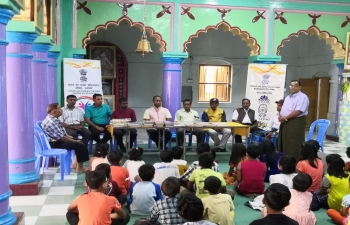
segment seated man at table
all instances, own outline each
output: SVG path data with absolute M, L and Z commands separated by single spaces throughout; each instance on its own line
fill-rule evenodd
M 259 131 L 262 131 L 262 129 L 258 128 L 258 122 L 256 118 L 256 115 L 254 110 L 250 109 L 250 100 L 245 98 L 242 101 L 242 108 L 239 108 L 234 111 L 232 117 L 232 122 L 235 122 L 250 126 L 250 131 L 251 133 Z M 235 135 L 235 143 L 242 143 L 242 136 L 238 135 Z
M 84 128 L 84 111 L 80 108 L 75 106 L 77 98 L 75 95 L 68 95 L 66 98 L 67 105 L 62 109 L 62 116 L 59 117 L 60 123 L 61 121 L 61 126 L 65 128 L 67 134 L 75 139 L 77 139 L 79 133 L 82 137 L 82 140 L 83 144 L 88 145 L 89 139 L 90 141 L 91 131 L 86 128 Z
M 108 142 L 111 138 L 111 134 L 110 133 L 107 129 L 107 125 L 109 124 L 109 119 L 112 113 L 111 109 L 108 105 L 102 104 L 103 99 L 101 94 L 94 94 L 93 97 L 94 104 L 87 108 L 85 112 L 85 122 L 89 125 L 89 129 L 91 132 L 91 138 L 97 143 L 104 143 Z M 100 139 L 100 133 L 104 133 L 104 135 L 102 139 Z
M 144 114 L 143 119 L 146 121 L 155 121 L 153 122 L 162 121 L 170 121 L 172 117 L 168 109 L 167 108 L 163 108 L 161 105 L 162 98 L 157 95 L 153 97 L 153 104 L 155 105 L 147 109 L 146 110 Z M 158 146 L 159 136 L 159 134 L 160 130 L 153 128 L 147 130 L 148 135 L 149 135 L 153 142 L 155 142 L 157 146 L 161 149 L 163 148 L 162 136 L 160 142 L 160 146 Z M 161 136 L 165 135 L 165 141 L 164 145 L 170 141 L 171 137 L 171 133 L 169 129 L 164 129 L 164 135 L 161 129 Z
M 190 123 L 201 122 L 200 118 L 197 111 L 191 109 L 191 100 L 187 99 L 186 99 L 184 100 L 183 101 L 183 109 L 178 110 L 175 115 L 175 122 L 185 123 L 183 124 Z M 199 128 L 186 128 L 186 132 L 189 132 L 195 135 L 196 135 L 197 141 L 197 145 L 201 143 L 204 143 L 205 139 L 205 132 L 203 129 Z M 184 128 L 178 128 L 177 130 L 177 134 L 178 146 L 183 146 L 184 138 Z
M 203 112 L 202 117 L 202 121 L 205 122 L 227 122 L 226 118 L 226 114 L 224 110 L 218 107 L 220 101 L 216 98 L 212 98 L 211 100 L 210 98 L 210 108 L 208 108 Z M 212 128 L 207 131 L 214 142 L 214 147 L 218 149 L 224 149 L 229 138 L 230 138 L 231 134 L 231 129 L 225 128 Z M 218 132 L 222 132 L 222 136 L 221 141 L 218 136 Z
M 74 150 L 76 155 L 77 163 L 76 172 L 86 172 L 83 166 L 83 162 L 85 162 L 89 160 L 88 150 L 86 145 L 83 144 L 81 140 L 76 140 L 69 136 L 67 134 L 64 128 L 62 127 L 58 118 L 62 115 L 62 110 L 58 103 L 53 103 L 48 106 L 47 111 L 48 115 L 43 121 L 41 125 L 43 131 L 48 138 L 51 148 L 67 149 L 69 151 Z
M 119 103 L 119 107 L 112 113 L 111 119 L 130 119 L 132 123 L 133 122 L 136 122 L 136 118 L 135 111 L 132 109 L 128 107 L 128 100 L 125 98 L 119 98 L 118 103 Z M 114 128 L 113 132 L 116 139 L 118 143 L 120 149 L 124 152 L 126 152 L 126 149 L 123 142 L 123 137 L 126 131 L 123 129 Z M 137 136 L 137 131 L 135 128 L 131 128 L 133 129 L 130 129 L 130 150 L 133 146 L 133 144 Z
M 267 125 L 266 130 L 266 138 L 270 139 L 273 133 L 274 134 L 278 136 L 278 135 L 280 124 L 279 118 L 281 109 L 283 105 L 284 101 L 283 99 L 280 100 L 275 102 L 277 105 L 277 113 L 273 114 L 273 117 L 271 117 Z

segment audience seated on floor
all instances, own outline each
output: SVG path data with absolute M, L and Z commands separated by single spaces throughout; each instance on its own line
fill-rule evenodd
M 106 143 L 97 143 L 95 147 L 95 150 L 93 155 L 90 159 L 90 165 L 89 169 L 92 171 L 94 171 L 96 167 L 97 166 L 102 163 L 105 163 L 110 164 L 107 158 L 107 156 L 109 152 L 109 145 Z
M 177 211 L 177 204 L 180 192 L 180 187 L 181 187 L 179 179 L 175 177 L 169 177 L 164 180 L 161 186 L 161 189 L 164 195 L 163 199 L 158 200 L 154 205 L 147 219 L 152 223 L 160 222 L 158 224 L 175 225 L 182 225 L 186 221 L 180 217 Z
M 128 199 L 128 203 L 130 206 L 130 210 L 132 214 L 139 215 L 147 216 L 150 212 L 156 201 L 162 199 L 162 194 L 160 186 L 152 181 L 154 177 L 155 172 L 155 168 L 149 164 L 145 164 L 140 167 L 138 172 L 140 177 L 141 181 L 134 183 L 133 184 L 130 189 L 130 198 Z
M 259 146 L 255 145 L 250 145 L 247 149 L 247 153 L 248 159 L 244 162 L 239 163 L 237 167 L 237 179 L 238 185 L 237 183 L 236 190 L 238 194 L 244 195 L 248 197 L 254 197 L 263 193 L 265 188 L 264 180 L 266 171 L 266 165 L 257 159 L 259 156 L 261 151 Z
M 126 160 L 123 166 L 125 168 L 129 171 L 129 175 L 131 183 L 135 182 L 135 177 L 139 175 L 138 173 L 139 167 L 145 164 L 145 163 L 142 159 L 143 152 L 143 148 L 134 148 L 129 152 L 129 156 L 128 160 Z
M 122 206 L 115 197 L 105 195 L 104 191 L 107 187 L 108 180 L 104 173 L 100 171 L 87 171 L 86 174 L 86 182 L 91 191 L 90 193 L 81 195 L 73 201 L 73 203 L 69 205 L 67 214 L 66 215 L 68 221 L 70 225 L 87 224 L 91 224 L 91 220 L 96 224 L 98 224 L 127 225 L 131 217 L 122 210 Z
M 204 188 L 208 191 L 210 195 L 201 199 L 204 207 L 204 219 L 217 224 L 222 225 L 234 225 L 233 221 L 234 215 L 234 207 L 231 195 L 220 193 L 221 189 L 221 183 L 220 179 L 215 176 L 210 176 L 205 179 L 204 184 Z
M 128 190 L 130 186 L 130 182 L 129 173 L 127 169 L 120 166 L 122 162 L 123 154 L 120 150 L 116 152 L 110 152 L 107 157 L 111 165 L 111 170 L 112 180 L 116 182 L 121 190 L 123 195 L 127 195 Z
M 237 176 L 236 178 L 237 165 L 241 162 L 243 162 L 247 160 L 246 151 L 246 146 L 241 143 L 236 143 L 238 144 L 233 144 L 229 161 L 229 166 L 230 168 L 228 172 L 224 172 L 223 175 L 224 178 L 227 185 L 230 184 L 230 185 L 235 183 Z
M 233 198 L 234 196 L 234 191 L 232 190 L 227 190 L 226 187 L 226 183 L 221 173 L 216 172 L 210 168 L 212 167 L 214 161 L 211 153 L 206 152 L 201 154 L 200 154 L 198 158 L 199 160 L 199 164 L 201 167 L 201 169 L 198 169 L 193 172 L 189 179 L 188 186 L 188 190 L 194 192 L 196 192 L 196 196 L 201 199 L 205 197 L 210 195 L 208 191 L 204 187 L 204 182 L 207 177 L 212 176 L 216 176 L 221 182 L 221 188 L 220 192 L 230 194 Z M 195 189 L 194 185 L 195 183 L 196 187 Z
M 268 183 L 271 175 L 279 174 L 280 172 L 278 165 L 279 160 L 283 155 L 283 153 L 278 151 L 275 147 L 273 143 L 273 142 L 268 139 L 265 139 L 260 145 L 261 151 L 266 153 L 260 157 L 261 162 L 265 163 L 267 168 L 264 181 Z
M 187 161 L 182 159 L 183 157 L 183 148 L 176 146 L 178 147 L 173 147 L 171 151 L 173 152 L 174 160 L 173 158 L 172 164 L 174 164 L 178 166 L 180 176 L 181 176 L 187 171 L 188 167 Z
M 180 178 L 179 170 L 177 165 L 175 165 L 172 163 L 173 159 L 173 152 L 170 150 L 165 150 L 160 153 L 160 158 L 162 162 L 158 162 L 153 165 L 155 169 L 155 173 L 154 177 L 153 182 L 158 184 L 161 185 L 163 181 L 167 178 L 171 176 L 178 178 Z
M 286 156 L 282 156 L 279 160 L 278 165 L 279 171 L 280 169 L 280 173 L 281 174 L 271 175 L 269 179 L 270 183 L 271 184 L 275 183 L 279 183 L 284 185 L 291 189 L 293 188 L 293 178 L 297 175 L 296 170 L 296 160 L 293 156 L 287 155 Z
M 182 185 L 183 186 L 187 188 L 188 187 L 187 183 L 189 178 L 196 169 L 201 169 L 201 166 L 199 165 L 199 161 L 194 161 L 188 169 L 180 178 Z M 198 144 L 196 149 L 196 153 L 198 156 L 203 153 L 206 152 L 211 152 L 211 150 L 209 144 L 205 143 L 200 143 L 202 144 Z M 219 172 L 219 165 L 215 162 L 213 162 L 212 169 L 213 170 L 217 172 Z
M 283 184 L 276 183 L 270 185 L 266 190 L 264 194 L 263 202 L 266 206 L 266 210 L 267 214 L 264 218 L 251 222 L 250 225 L 267 225 L 265 224 L 272 225 L 299 225 L 298 222 L 290 218 L 282 213 L 285 208 L 289 203 L 291 198 L 291 194 L 289 189 Z
M 195 194 L 191 193 L 185 193 L 180 196 L 180 197 L 178 201 L 177 208 L 178 213 L 182 219 L 183 217 L 183 219 L 187 222 L 182 225 L 210 225 L 214 225 L 216 224 L 203 219 L 204 209 L 203 203 L 202 202 Z

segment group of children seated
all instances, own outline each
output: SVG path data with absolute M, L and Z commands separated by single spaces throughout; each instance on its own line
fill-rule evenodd
M 97 143 L 93 157 L 90 161 L 90 171 L 86 172 L 86 193 L 79 196 L 68 208 L 67 219 L 70 225 L 85 224 L 127 224 L 131 217 L 123 211 L 122 207 L 125 203 L 131 214 L 145 217 L 135 221 L 138 225 L 169 224 L 207 224 L 234 225 L 234 206 L 233 201 L 235 193 L 232 189 L 226 188 L 227 184 L 233 184 L 237 193 L 250 198 L 260 198 L 265 207 L 261 210 L 261 219 L 253 221 L 250 225 L 269 224 L 312 225 L 316 224 L 316 218 L 313 211 L 323 208 L 328 209 L 327 214 L 338 224 L 343 225 L 348 224 L 348 213 L 350 206 L 350 193 L 349 176 L 343 159 L 337 154 L 323 155 L 319 150 L 320 146 L 315 140 L 306 141 L 301 148 L 300 160 L 277 151 L 273 144 L 270 140 L 264 140 L 261 145 L 252 145 L 247 148 L 242 144 L 233 144 L 229 162 L 230 168 L 227 173 L 219 174 L 219 166 L 215 161 L 216 153 L 210 149 L 208 144 L 198 144 L 196 151 L 199 158 L 188 167 L 187 162 L 181 159 L 183 154 L 182 148 L 178 147 L 160 152 L 160 162 L 153 164 L 147 164 L 142 160 L 143 148 L 135 148 L 130 151 L 128 161 L 122 162 L 123 152 L 109 152 L 109 146 L 105 143 Z M 271 183 L 265 191 L 265 183 Z M 350 149 L 347 152 L 350 157 Z

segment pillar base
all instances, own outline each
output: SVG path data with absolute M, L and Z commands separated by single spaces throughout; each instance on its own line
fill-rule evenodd
M 10 184 L 10 189 L 11 189 L 13 193 L 12 196 L 21 196 L 34 195 L 38 195 L 39 193 L 39 179 L 38 181 L 30 183 L 22 184 Z
M 14 212 L 14 213 L 16 216 L 16 221 L 14 225 L 25 225 L 25 216 L 24 212 Z
M 3 225 L 11 225 L 16 224 L 17 219 L 16 215 L 12 212 L 11 213 L 11 209 L 9 209 L 6 213 L 6 214 L 0 216 L 0 224 Z

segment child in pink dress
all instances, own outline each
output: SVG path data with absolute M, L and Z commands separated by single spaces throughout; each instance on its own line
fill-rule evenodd
M 291 198 L 289 204 L 282 213 L 287 216 L 296 221 L 301 225 L 316 225 L 316 218 L 313 212 L 309 210 L 312 199 L 312 193 L 306 191 L 312 186 L 312 180 L 311 176 L 305 173 L 300 173 L 293 178 L 293 189 L 290 189 L 291 194 Z M 266 216 L 266 208 L 264 208 L 262 212 L 262 218 Z

